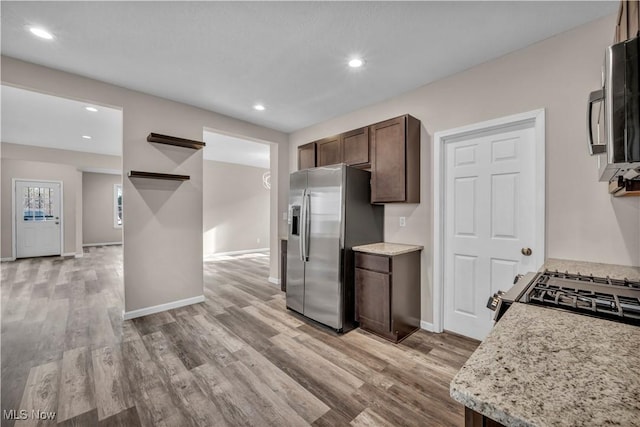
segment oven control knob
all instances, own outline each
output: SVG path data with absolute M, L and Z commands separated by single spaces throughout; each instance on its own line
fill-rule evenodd
M 522 247 L 521 252 L 524 256 L 530 256 L 532 254 L 532 250 L 529 248 L 523 248 Z
M 486 306 L 490 309 L 490 310 L 495 311 L 499 304 L 504 293 L 503 291 L 499 291 L 495 293 L 490 297 L 489 298 Z

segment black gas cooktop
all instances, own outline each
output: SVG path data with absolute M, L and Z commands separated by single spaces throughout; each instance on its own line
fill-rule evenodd
M 640 325 L 640 282 L 636 281 L 613 279 L 606 277 L 597 277 L 547 270 L 535 276 L 516 300 L 522 303 L 536 304 L 568 310 L 584 314 L 633 324 Z

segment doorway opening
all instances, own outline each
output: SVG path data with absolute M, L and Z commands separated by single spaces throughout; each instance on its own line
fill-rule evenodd
M 63 181 L 38 181 L 12 178 L 13 212 L 14 219 L 13 228 L 16 258 L 21 258 L 59 255 L 63 253 L 64 242 L 62 233 L 64 220 L 62 215 Z
M 248 261 L 246 267 L 252 267 L 255 263 L 256 268 L 246 272 L 249 278 L 261 280 L 268 280 L 273 283 L 279 283 L 271 268 L 271 256 L 277 257 L 277 248 L 273 247 L 273 235 L 277 236 L 277 225 L 274 221 L 277 210 L 277 173 L 274 162 L 277 157 L 277 144 L 249 139 L 241 136 L 229 135 L 210 129 L 203 129 L 203 139 L 206 144 L 203 154 L 203 256 L 205 261 L 218 261 L 243 259 Z

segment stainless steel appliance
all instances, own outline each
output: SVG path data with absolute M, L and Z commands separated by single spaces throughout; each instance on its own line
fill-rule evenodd
M 591 93 L 589 99 L 587 113 L 589 151 L 591 155 L 599 155 L 600 181 L 609 181 L 622 175 L 629 179 L 634 179 L 640 175 L 640 43 L 638 37 L 612 45 L 606 49 L 602 89 Z M 604 141 L 594 142 L 593 133 L 593 105 L 597 102 L 602 102 L 603 117 L 598 117 L 598 124 L 604 118 Z
M 499 320 L 514 302 L 540 305 L 552 308 L 567 310 L 583 314 L 632 324 L 640 326 L 640 281 L 621 280 L 611 279 L 607 277 L 598 277 L 547 270 L 539 273 L 529 273 L 523 276 L 516 277 L 516 283 L 510 290 L 501 294 L 496 294 L 489 300 L 488 307 L 496 310 L 495 321 Z
M 355 327 L 354 274 L 354 261 L 353 246 L 383 241 L 384 207 L 370 204 L 370 172 L 342 165 L 334 165 L 299 171 L 290 174 L 289 225 L 287 255 L 287 276 L 286 303 L 288 308 L 339 332 L 345 332 Z

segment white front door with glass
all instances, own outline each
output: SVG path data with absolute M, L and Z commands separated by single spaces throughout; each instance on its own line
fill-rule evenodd
M 61 232 L 62 228 L 61 207 L 61 183 L 15 180 L 16 251 L 16 258 L 56 255 L 61 255 Z

